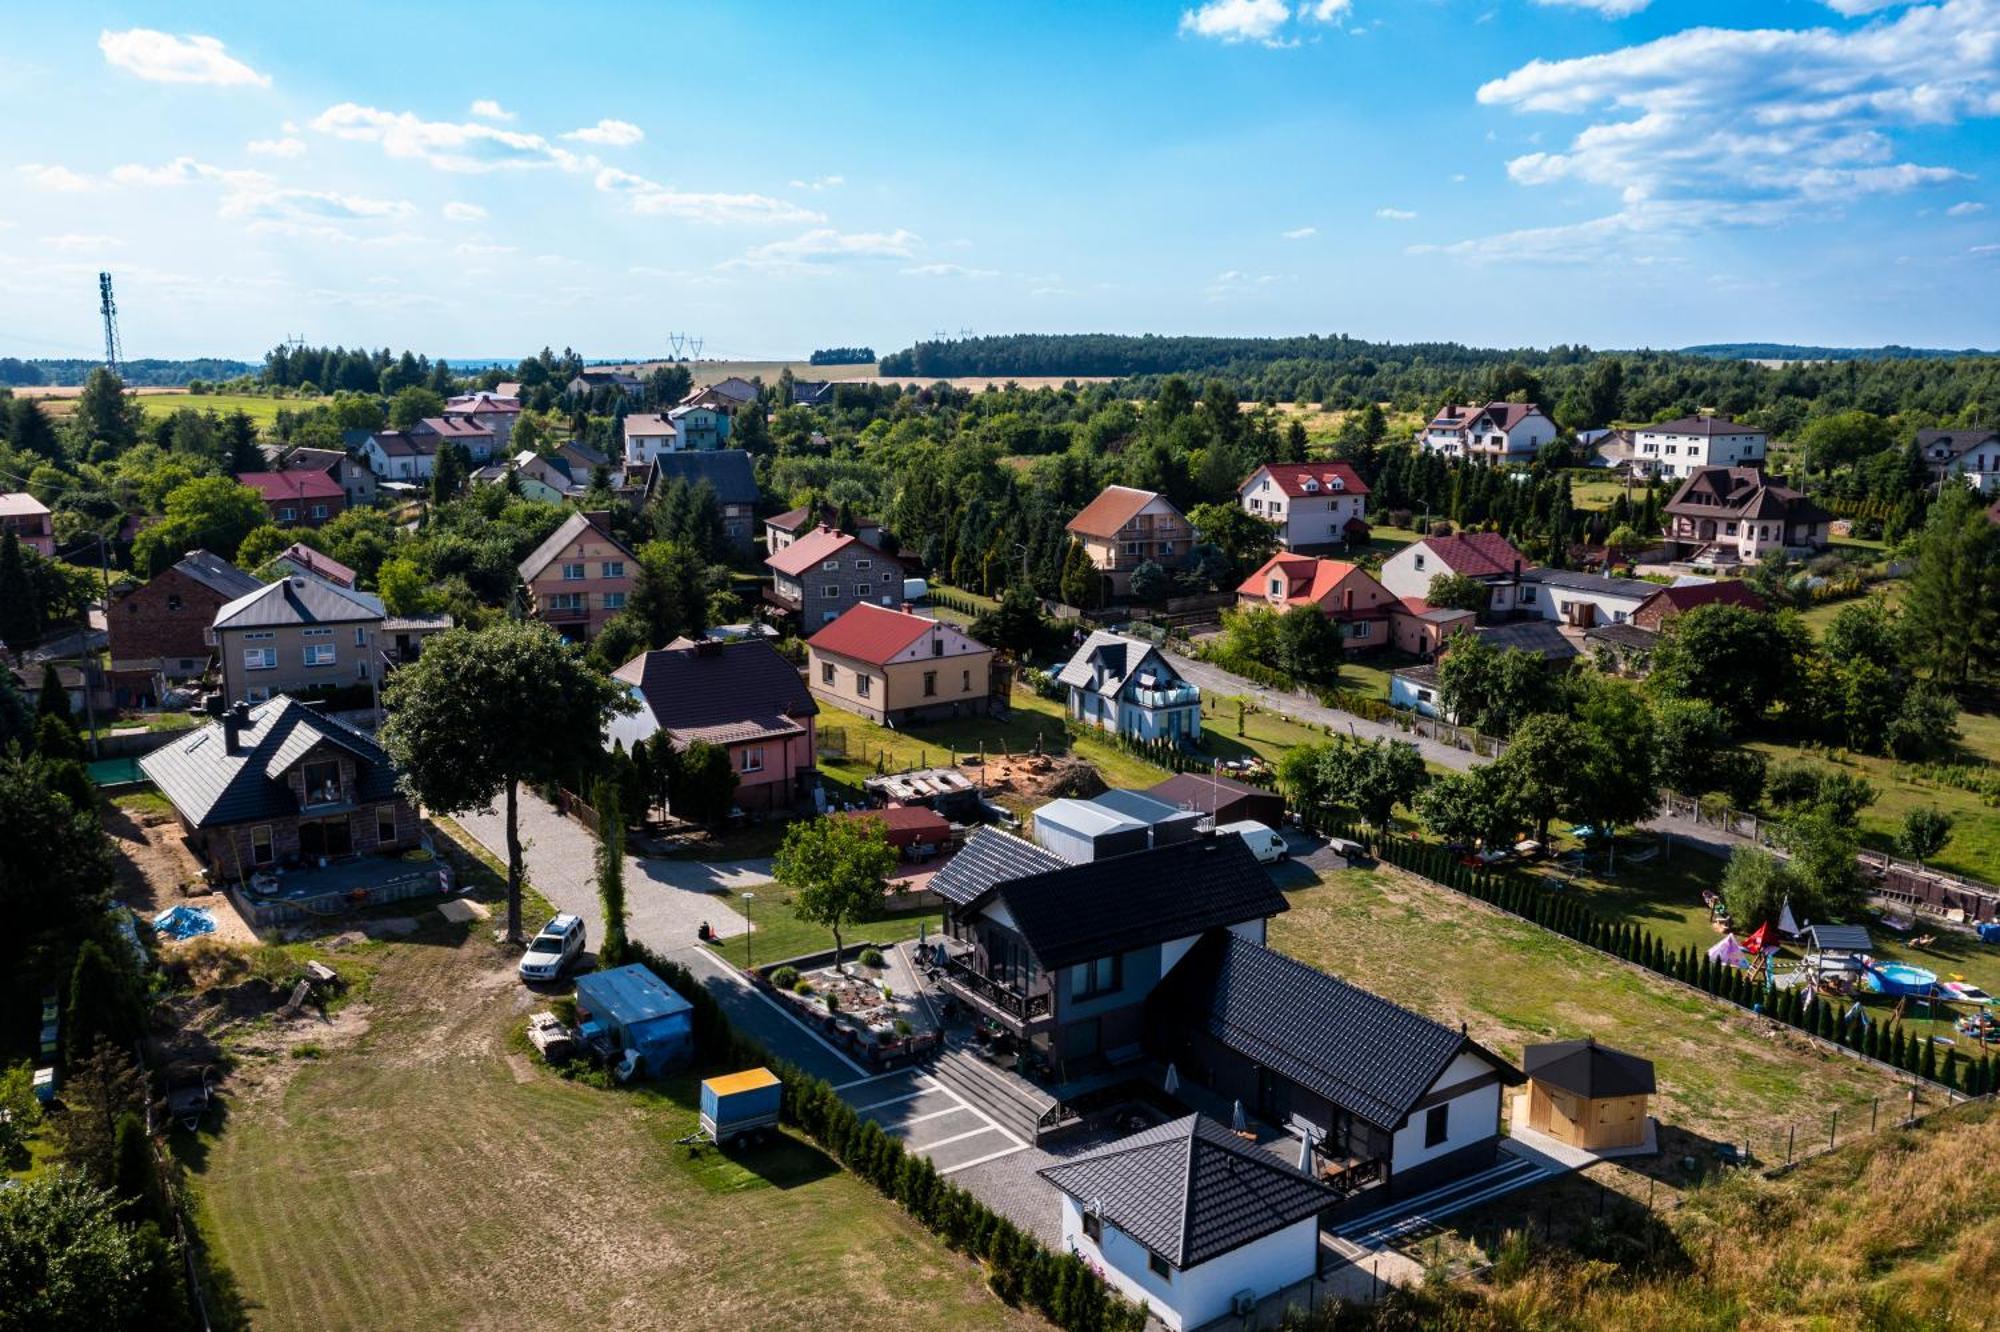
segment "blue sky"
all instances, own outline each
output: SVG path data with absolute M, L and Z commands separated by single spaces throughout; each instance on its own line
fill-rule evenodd
M 669 330 L 701 334 L 708 355 L 778 358 L 837 343 L 896 348 L 936 330 L 1319 333 L 1505 345 L 1669 346 L 1750 338 L 1836 344 L 1998 345 L 2000 0 L 1650 0 L 1216 0 L 1202 5 L 430 4 L 40 6 L 10 15 L 0 82 L 0 354 L 93 355 L 96 271 L 115 273 L 127 355 L 257 354 L 283 336 L 484 357 L 568 344 L 593 357 L 664 354 Z

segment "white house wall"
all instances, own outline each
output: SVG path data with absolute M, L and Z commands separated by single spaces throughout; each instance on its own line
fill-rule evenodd
M 1063 1244 L 1103 1274 L 1115 1290 L 1129 1298 L 1144 1301 L 1167 1327 L 1176 1332 L 1205 1325 L 1230 1313 L 1232 1296 L 1246 1289 L 1261 1298 L 1315 1275 L 1318 1261 L 1318 1221 L 1312 1216 L 1187 1270 L 1174 1270 L 1165 1278 L 1150 1270 L 1149 1251 L 1111 1224 L 1102 1225 L 1102 1248 L 1083 1233 L 1081 1208 L 1075 1199 L 1062 1195 Z
M 1527 601 L 1528 585 L 1522 587 L 1522 603 L 1524 609 L 1532 607 L 1544 620 L 1560 623 L 1567 622 L 1566 606 L 1587 602 L 1595 607 L 1597 624 L 1626 622 L 1647 597 L 1588 591 L 1546 584 L 1533 584 L 1534 601 Z
M 1496 1136 L 1499 1130 L 1501 1084 L 1495 1079 L 1442 1102 L 1448 1106 L 1446 1138 L 1436 1146 L 1425 1147 L 1425 1125 L 1433 1106 L 1413 1111 L 1407 1124 L 1394 1134 L 1391 1159 L 1393 1171 L 1399 1174 Z M 1461 1053 L 1433 1085 L 1433 1091 L 1448 1091 L 1457 1085 L 1483 1078 L 1492 1071 L 1491 1066 L 1471 1053 Z

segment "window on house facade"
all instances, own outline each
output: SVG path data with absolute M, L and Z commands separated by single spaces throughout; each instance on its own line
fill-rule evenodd
M 1447 1141 L 1449 1134 L 1449 1102 L 1431 1107 L 1427 1113 L 1425 1123 L 1424 1146 L 1430 1148 L 1441 1145 Z
M 836 682 L 836 666 L 831 663 L 822 663 L 821 670 L 822 683 L 832 687 Z
M 962 692 L 970 692 L 971 686 L 969 668 L 962 671 Z
M 1523 604 L 1534 604 L 1537 600 L 1537 589 L 1532 586 L 1522 586 L 1520 593 L 1520 599 Z
M 253 828 L 251 834 L 252 862 L 257 865 L 270 865 L 274 860 L 273 829 L 267 825 Z
M 1368 621 L 1358 621 L 1348 626 L 1348 636 L 1357 641 L 1370 639 L 1372 626 Z
M 310 515 L 312 519 L 319 520 L 324 520 L 328 515 L 328 507 L 324 504 L 317 504 L 310 507 Z
M 308 643 L 303 646 L 302 655 L 303 665 L 309 668 L 331 667 L 336 664 L 336 646 L 331 643 Z
M 378 843 L 387 844 L 397 840 L 397 829 L 394 805 L 382 805 L 377 807 L 376 815 Z
M 840 569 L 840 563 L 838 559 L 830 559 L 822 562 L 821 567 L 823 571 L 836 571 Z
M 551 610 L 564 611 L 580 610 L 584 608 L 583 593 L 556 593 L 551 595 L 549 601 Z
M 303 768 L 305 803 L 310 806 L 336 803 L 340 797 L 339 765 L 337 761 L 323 760 L 306 763 Z
M 280 522 L 295 522 L 297 519 L 297 509 L 290 507 L 281 507 L 278 511 L 278 518 Z
M 1094 1211 L 1085 1208 L 1082 1214 L 1081 1220 L 1083 1232 L 1091 1242 L 1102 1245 L 1102 1224 L 1101 1217 Z
M 855 570 L 860 571 L 868 570 L 872 568 L 872 560 L 868 559 L 857 559 L 854 564 Z
M 1414 555 L 1414 568 L 1418 571 L 1423 571 L 1426 567 L 1426 556 L 1421 552 Z
M 762 746 L 744 748 L 740 755 L 740 771 L 744 773 L 754 773 L 763 771 L 765 766 L 765 751 Z
M 1149 1252 L 1148 1257 L 1149 1270 L 1155 1275 L 1163 1279 L 1171 1281 L 1173 1267 L 1165 1258 L 1156 1253 Z
M 627 603 L 627 594 L 622 592 L 611 592 L 602 594 L 603 608 L 607 610 L 623 610 Z
M 937 692 L 937 671 L 925 671 L 923 675 L 923 696 L 928 697 L 934 697 Z
M 276 648 L 247 648 L 242 651 L 244 668 L 251 671 L 275 669 L 277 665 Z
M 178 611 L 182 609 L 182 598 L 177 594 L 170 594 L 166 601 L 166 608 L 170 611 Z M 135 604 L 131 606 L 131 610 L 135 612 L 140 608 Z
M 933 657 L 941 657 L 944 653 L 944 643 L 941 636 L 933 637 L 931 645 Z
M 855 683 L 857 695 L 861 697 L 870 697 L 872 689 L 872 677 L 857 671 Z
M 857 598 L 863 600 L 868 599 L 872 594 L 873 590 L 868 584 L 857 584 L 854 588 L 853 595 Z
M 1075 965 L 1071 969 L 1071 998 L 1084 998 L 1116 991 L 1120 988 L 1122 969 L 1122 958 L 1118 956 L 1098 958 L 1093 962 Z

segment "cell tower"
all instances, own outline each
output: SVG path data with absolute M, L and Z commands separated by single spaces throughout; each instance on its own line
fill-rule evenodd
M 105 350 L 105 368 L 114 375 L 122 375 L 122 348 L 117 328 L 116 309 L 111 275 L 107 272 L 99 272 L 100 307 L 104 328 Z

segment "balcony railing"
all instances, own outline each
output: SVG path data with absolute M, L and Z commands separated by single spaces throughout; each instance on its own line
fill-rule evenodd
M 1182 684 L 1161 689 L 1135 688 L 1132 695 L 1133 701 L 1142 708 L 1153 709 L 1195 705 L 1199 703 L 1200 693 L 1198 687 L 1188 684 Z
M 996 980 L 981 973 L 959 957 L 948 957 L 945 966 L 946 980 L 957 988 L 1012 1016 L 1019 1021 L 1028 1022 L 1049 1016 L 1051 1012 L 1051 995 L 1046 990 L 1024 995 Z

